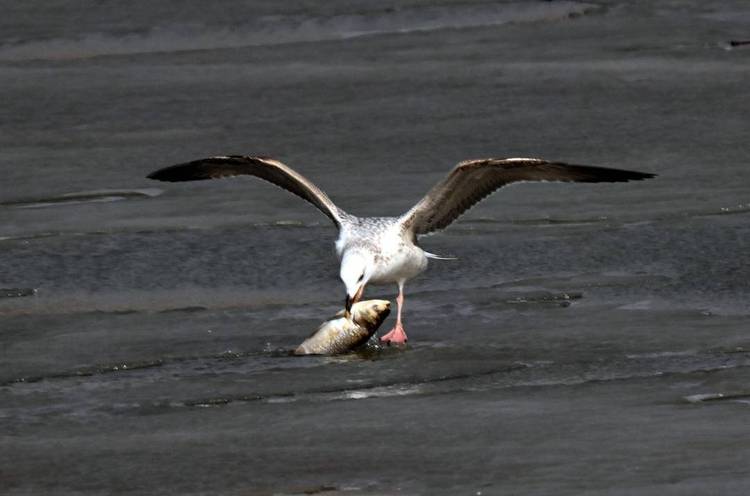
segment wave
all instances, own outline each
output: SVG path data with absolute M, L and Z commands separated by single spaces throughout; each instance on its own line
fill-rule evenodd
M 88 203 L 94 203 L 111 202 L 132 199 L 140 199 L 158 196 L 162 194 L 163 190 L 156 188 L 142 188 L 144 189 L 120 190 L 108 189 L 77 192 L 69 193 L 58 196 L 42 198 L 14 200 L 4 202 L 0 202 L 0 206 L 18 208 L 42 208 L 54 206 Z
M 0 299 L 5 298 L 14 298 L 31 296 L 35 296 L 37 293 L 37 288 L 13 288 L 0 288 Z
M 216 288 L 185 287 L 177 289 L 171 289 L 91 291 L 87 290 L 49 291 L 42 289 L 12 288 L 5 290 L 12 295 L 14 291 L 33 291 L 33 294 L 23 294 L 23 296 L 37 296 L 31 305 L 27 298 L 0 297 L 0 316 L 39 315 L 64 315 L 97 313 L 122 315 L 145 312 L 166 313 L 178 312 L 191 313 L 222 310 L 257 311 L 268 308 L 276 308 L 276 318 L 305 318 L 320 320 L 320 304 L 335 307 L 340 300 L 324 295 L 310 297 L 311 289 L 258 290 L 230 287 Z
M 552 21 L 583 15 L 598 9 L 597 5 L 571 1 L 548 2 L 543 1 L 468 6 L 462 5 L 389 9 L 374 12 L 343 14 L 329 16 L 283 15 L 263 16 L 232 26 L 213 26 L 199 23 L 162 25 L 123 35 L 115 35 L 101 32 L 84 34 L 76 38 L 58 38 L 16 41 L 0 45 L 0 61 L 47 60 L 79 59 L 100 56 L 146 53 L 173 52 L 336 40 L 370 35 L 490 26 L 527 22 Z
M 463 231 L 477 231 L 483 226 L 491 227 L 499 226 L 567 227 L 572 227 L 601 224 L 626 227 L 641 226 L 661 222 L 671 222 L 693 218 L 734 215 L 742 215 L 750 213 L 750 203 L 739 203 L 730 205 L 717 207 L 713 206 L 685 211 L 668 211 L 654 214 L 647 219 L 631 219 L 624 217 L 613 217 L 607 216 L 571 218 L 555 217 L 504 218 L 482 217 L 473 218 L 469 216 L 456 221 L 451 231 L 455 232 L 463 227 Z
M 704 403 L 708 402 L 731 401 L 749 404 L 750 402 L 750 392 L 744 391 L 738 391 L 740 392 L 721 393 L 723 392 L 715 393 L 709 393 L 690 395 L 684 397 L 685 400 L 690 403 Z
M 671 376 L 705 375 L 750 366 L 750 358 L 746 351 L 738 352 L 712 349 L 694 352 L 666 352 L 648 355 L 609 357 L 607 361 L 560 362 L 504 363 L 465 372 L 431 374 L 385 379 L 371 378 L 354 387 L 348 382 L 309 388 L 283 387 L 279 389 L 217 392 L 215 396 L 187 399 L 173 398 L 141 403 L 134 403 L 124 408 L 118 406 L 118 412 L 191 407 L 219 407 L 234 403 L 256 402 L 285 403 L 301 401 L 322 402 L 361 400 L 377 398 L 463 393 L 482 393 L 499 389 L 564 387 L 650 379 Z M 133 382 L 153 381 L 155 377 L 177 376 L 179 370 L 193 369 L 196 361 L 207 363 L 209 369 L 216 371 L 216 362 L 227 360 L 251 363 L 264 358 L 272 358 L 263 368 L 272 367 L 275 371 L 281 366 L 308 362 L 302 366 L 322 369 L 329 365 L 328 357 L 296 357 L 286 352 L 249 352 L 199 356 L 187 356 L 114 363 L 36 376 L 9 378 L 0 383 L 2 387 L 26 387 L 35 383 L 45 382 L 42 388 L 49 389 L 51 381 L 61 381 L 55 386 L 62 390 L 80 387 L 80 380 L 91 377 L 107 380 L 104 376 L 115 375 L 119 381 L 130 375 Z M 711 392 L 675 397 L 671 401 L 686 401 L 690 403 L 748 400 L 750 392 L 744 390 Z

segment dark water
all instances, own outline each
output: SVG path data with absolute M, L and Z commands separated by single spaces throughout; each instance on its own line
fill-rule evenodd
M 750 7 L 744 2 L 407 2 L 400 5 L 364 2 L 175 2 L 121 5 L 83 1 L 74 3 L 7 2 L 0 25 L 0 325 L 0 494 L 593 494 L 624 495 L 747 494 L 750 490 L 750 155 L 750 50 L 727 42 L 749 39 Z M 409 349 L 331 358 L 297 358 L 286 355 L 344 300 L 327 219 L 299 200 L 252 178 L 180 185 L 149 182 L 144 176 L 155 168 L 221 152 L 277 156 L 317 182 L 343 208 L 361 216 L 403 213 L 458 160 L 490 156 L 531 156 L 656 172 L 659 178 L 642 183 L 607 185 L 524 184 L 502 190 L 444 232 L 422 240 L 427 251 L 458 256 L 457 262 L 433 261 L 427 273 L 407 286 L 405 325 L 411 339 Z M 369 288 L 368 297 L 394 298 L 394 288 Z

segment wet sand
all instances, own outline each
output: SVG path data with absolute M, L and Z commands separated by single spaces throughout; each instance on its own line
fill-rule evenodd
M 730 41 L 747 39 L 748 7 L 741 2 L 660 2 L 411 3 L 399 9 L 333 2 L 312 13 L 304 2 L 225 4 L 221 11 L 194 4 L 53 9 L 31 2 L 10 9 L 0 32 L 0 80 L 8 101 L 0 113 L 0 490 L 9 495 L 44 494 L 491 494 L 660 495 L 746 494 L 750 489 L 747 415 L 750 407 L 750 222 L 748 122 L 750 49 Z M 275 155 L 316 182 L 343 208 L 359 215 L 396 215 L 407 209 L 459 160 L 487 156 L 531 156 L 658 173 L 658 179 L 634 184 L 592 185 L 524 184 L 501 190 L 446 231 L 421 242 L 427 251 L 459 257 L 457 261 L 433 261 L 425 274 L 408 285 L 404 324 L 411 340 L 407 349 L 338 357 L 294 357 L 289 354 L 344 298 L 332 245 L 335 230 L 324 216 L 292 196 L 253 179 L 170 185 L 145 180 L 153 169 L 199 157 L 231 153 Z M 395 287 L 372 287 L 365 296 L 395 300 Z

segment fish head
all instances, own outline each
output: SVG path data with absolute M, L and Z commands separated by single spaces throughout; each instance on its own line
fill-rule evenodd
M 351 316 L 355 323 L 370 331 L 374 332 L 380 326 L 390 313 L 390 309 L 391 303 L 386 300 L 373 299 L 359 302 L 354 304 L 351 309 Z

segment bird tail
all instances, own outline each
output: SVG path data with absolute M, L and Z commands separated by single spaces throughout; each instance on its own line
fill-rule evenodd
M 459 257 L 450 256 L 446 257 L 438 255 L 428 252 L 424 251 L 426 257 L 431 259 L 444 260 L 457 260 L 458 258 Z

